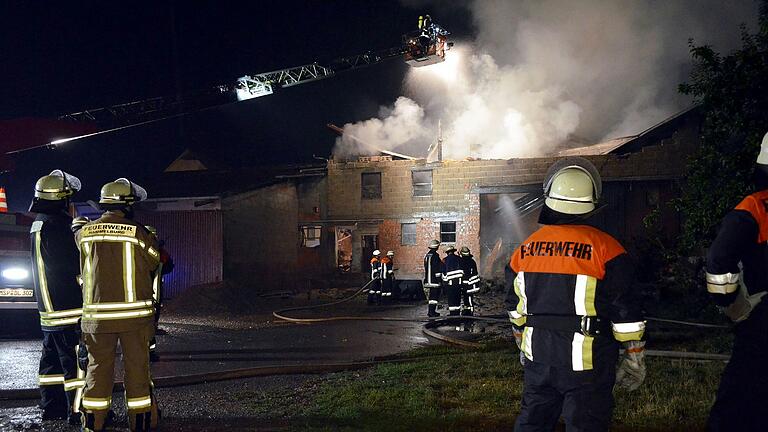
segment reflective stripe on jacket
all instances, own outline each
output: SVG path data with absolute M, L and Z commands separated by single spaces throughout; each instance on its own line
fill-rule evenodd
M 80 318 L 82 311 L 82 295 L 78 280 L 79 268 L 77 247 L 70 227 L 72 218 L 62 211 L 55 214 L 38 214 L 30 230 L 32 258 L 32 271 L 34 286 L 40 317 L 41 329 L 49 331 L 58 330 L 75 325 Z
M 82 328 L 84 332 L 93 333 L 130 331 L 138 328 L 152 321 L 154 313 L 154 276 L 159 264 L 159 254 L 156 240 L 144 227 L 124 217 L 121 212 L 105 212 L 101 218 L 85 225 L 76 235 L 80 251 L 84 298 Z
M 438 251 L 435 249 L 430 249 L 424 257 L 424 268 L 425 274 L 423 284 L 425 288 L 435 288 L 441 286 L 442 278 L 442 262 L 439 257 Z
M 722 306 L 730 305 L 736 298 L 741 278 L 750 295 L 768 289 L 768 275 L 766 271 L 768 247 L 768 189 L 751 194 L 743 199 L 735 208 L 725 216 L 717 236 L 707 252 L 706 274 L 707 290 L 715 301 Z M 743 269 L 738 268 L 741 262 Z
M 449 254 L 443 259 L 442 274 L 443 282 L 450 285 L 461 284 L 464 273 L 462 269 L 459 257 L 454 254 Z
M 616 341 L 640 340 L 643 336 L 645 325 L 633 285 L 633 267 L 623 247 L 611 236 L 590 225 L 545 225 L 528 238 L 514 253 L 510 261 L 513 283 L 507 295 L 507 304 L 512 322 L 519 326 L 524 326 L 528 315 L 599 317 L 612 322 L 613 336 L 593 336 L 576 331 L 572 332 L 528 327 L 524 329 L 522 349 L 529 360 L 555 366 L 569 366 L 576 371 L 592 369 L 601 362 L 610 364 L 618 349 Z
M 377 257 L 373 257 L 370 262 L 371 268 L 371 279 L 376 279 L 380 278 L 381 268 L 381 264 L 378 258 Z
M 479 284 L 480 278 L 478 272 L 476 263 L 471 254 L 467 256 L 460 256 L 460 263 L 463 273 L 464 282 L 467 286 L 467 292 L 472 293 L 478 290 L 477 284 Z

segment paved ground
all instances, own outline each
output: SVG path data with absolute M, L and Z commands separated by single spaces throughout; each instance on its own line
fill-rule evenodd
M 344 291 L 331 291 L 324 294 L 289 298 L 258 299 L 258 307 L 243 311 L 240 307 L 235 314 L 219 303 L 206 308 L 206 302 L 188 298 L 171 305 L 161 321 L 161 327 L 168 331 L 168 335 L 157 337 L 161 361 L 152 365 L 153 375 L 157 377 L 192 374 L 258 366 L 321 364 L 364 360 L 401 353 L 432 342 L 422 334 L 420 322 L 340 321 L 309 325 L 291 324 L 275 320 L 271 315 L 272 310 L 307 304 L 324 303 L 344 295 Z M 255 378 L 158 389 L 158 396 L 164 411 L 163 431 L 209 431 L 220 430 L 253 431 L 311 430 L 308 424 L 288 423 L 267 413 L 259 413 L 261 403 L 275 392 L 321 378 L 316 375 L 292 375 Z M 11 322 L 0 327 L 0 391 L 36 387 L 37 365 L 40 349 L 40 334 L 28 330 L 35 327 L 34 321 L 14 318 Z M 78 429 L 58 422 L 42 422 L 34 400 L 0 401 L 0 430 L 19 430 L 69 431 Z M 388 307 L 368 307 L 358 299 L 352 302 L 326 309 L 293 312 L 287 315 L 307 317 L 353 315 L 421 318 L 427 310 L 423 303 L 393 305 Z M 114 394 L 119 431 L 127 425 L 121 394 Z M 481 313 L 497 313 L 498 305 L 489 302 Z M 116 378 L 121 379 L 122 371 L 116 370 Z M 24 328 L 28 334 L 23 339 Z
M 201 373 L 246 367 L 344 362 L 369 359 L 403 352 L 428 342 L 421 332 L 418 322 L 339 321 L 317 325 L 301 325 L 273 322 L 266 316 L 253 316 L 235 317 L 233 322 L 220 318 L 211 318 L 208 323 L 189 323 L 188 317 L 165 316 L 161 327 L 169 334 L 158 337 L 158 349 L 162 361 L 152 364 L 153 376 L 158 377 Z M 4 367 L 0 369 L 0 390 L 30 388 L 36 387 L 40 343 L 38 339 L 0 340 L 0 358 Z M 397 306 L 393 308 L 380 308 L 366 309 L 353 305 L 332 312 L 359 315 L 409 317 L 420 316 L 423 306 Z M 117 370 L 116 378 L 121 379 L 123 371 Z M 195 322 L 204 321 L 205 317 L 194 317 Z
M 192 374 L 258 366 L 336 363 L 363 360 L 400 353 L 428 343 L 428 339 L 421 333 L 421 324 L 416 322 L 341 321 L 312 325 L 277 323 L 266 310 L 237 316 L 219 314 L 199 315 L 168 314 L 163 317 L 161 325 L 169 334 L 157 338 L 162 361 L 152 364 L 153 376 L 158 377 Z M 161 389 L 157 391 L 164 409 L 164 430 L 202 431 L 207 430 L 284 430 L 296 428 L 277 419 L 264 423 L 263 416 L 253 417 L 253 407 L 241 399 L 243 395 L 266 394 L 273 390 L 302 383 L 308 376 L 277 376 Z M 40 348 L 40 340 L 36 335 L 26 339 L 0 339 L 0 390 L 35 388 Z M 41 422 L 34 400 L 21 401 L 0 401 L 0 430 L 76 430 L 59 422 Z M 422 304 L 369 307 L 356 302 L 332 309 L 307 312 L 293 312 L 291 316 L 358 315 L 418 318 L 425 312 Z M 284 307 L 306 302 L 306 299 L 274 299 L 265 309 Z M 122 408 L 117 408 L 119 423 L 125 426 L 125 414 Z M 6 329 L 6 333 L 18 337 L 20 329 Z M 122 407 L 121 395 L 115 394 L 115 406 Z M 116 370 L 116 378 L 121 379 L 122 371 Z

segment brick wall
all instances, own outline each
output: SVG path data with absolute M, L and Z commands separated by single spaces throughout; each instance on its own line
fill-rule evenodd
M 548 169 L 559 158 L 547 157 L 509 160 L 479 160 L 445 161 L 431 164 L 421 160 L 375 160 L 348 162 L 331 160 L 328 165 L 327 219 L 349 221 L 381 219 L 378 225 L 379 244 L 382 251 L 393 250 L 396 255 L 396 265 L 402 274 L 421 275 L 422 259 L 430 240 L 438 238 L 440 221 L 457 221 L 457 248 L 467 245 L 479 260 L 480 254 L 480 204 L 479 193 L 482 188 L 534 185 L 541 184 Z M 604 181 L 669 181 L 682 176 L 685 158 L 692 146 L 692 140 L 671 139 L 630 154 L 587 156 L 600 171 Z M 422 197 L 413 196 L 411 171 L 431 168 L 433 175 L 432 196 Z M 382 177 L 382 193 L 380 199 L 361 199 L 361 173 L 380 172 Z M 401 223 L 417 222 L 417 246 L 401 246 Z M 644 203 L 646 191 L 638 188 Z

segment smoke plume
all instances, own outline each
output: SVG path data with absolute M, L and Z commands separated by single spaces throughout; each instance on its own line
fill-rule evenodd
M 479 157 L 504 158 L 546 155 L 562 147 L 591 144 L 609 138 L 636 134 L 688 106 L 692 102 L 677 93 L 677 84 L 685 80 L 690 70 L 689 37 L 698 44 L 707 43 L 724 52 L 739 45 L 739 24 L 756 25 L 757 5 L 754 1 L 684 0 L 669 1 L 563 0 L 474 0 L 465 3 L 476 29 L 474 40 L 458 43 L 448 52 L 445 63 L 410 70 L 406 79 L 406 95 L 398 98 L 392 106 L 382 108 L 378 118 L 347 125 L 334 150 L 336 156 L 376 153 L 376 149 L 392 150 L 416 156 L 425 156 L 427 149 L 437 138 L 439 119 L 441 123 L 445 156 L 449 158 Z M 430 12 L 436 22 L 440 23 L 441 3 L 410 0 L 410 5 Z

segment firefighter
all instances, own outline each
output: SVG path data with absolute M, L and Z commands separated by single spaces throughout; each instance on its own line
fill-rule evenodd
M 449 315 L 454 316 L 460 315 L 461 307 L 461 290 L 462 280 L 464 273 L 461 267 L 461 262 L 459 257 L 455 255 L 456 249 L 454 246 L 450 246 L 445 250 L 446 256 L 443 260 L 442 271 L 442 276 L 447 295 Z
M 707 425 L 709 431 L 766 431 L 766 421 L 762 411 L 768 398 L 768 320 L 768 302 L 761 301 L 768 286 L 768 209 L 768 133 L 762 140 L 761 150 L 756 163 L 753 182 L 756 192 L 747 196 L 724 218 L 717 236 L 708 251 L 706 267 L 707 290 L 715 302 L 734 323 L 735 336 L 731 358 L 723 373 L 715 402 L 711 409 Z
M 78 325 L 82 312 L 82 295 L 78 280 L 80 272 L 77 246 L 70 230 L 72 219 L 68 212 L 70 197 L 82 188 L 79 179 L 60 170 L 55 170 L 48 175 L 42 177 L 36 182 L 34 196 L 29 211 L 38 213 L 30 231 L 34 288 L 43 332 L 43 346 L 39 366 L 39 382 L 43 420 L 66 419 L 73 424 L 79 424 L 78 397 L 84 384 L 83 374 L 77 372 L 77 348 L 80 338 Z
M 553 430 L 562 414 L 567 430 L 607 431 L 610 425 L 613 407 L 613 387 L 635 390 L 643 381 L 645 372 L 643 335 L 645 324 L 633 287 L 633 265 L 627 253 L 617 240 L 591 225 L 601 190 L 600 176 L 593 164 L 582 157 L 561 160 L 550 167 L 544 182 L 545 204 L 538 219 L 542 227 L 531 235 L 512 255 L 509 266 L 514 288 L 508 292 L 507 305 L 519 347 L 524 354 L 524 383 L 521 412 L 516 421 L 515 431 Z M 625 354 L 616 370 L 620 343 L 624 345 Z
M 111 403 L 116 345 L 121 345 L 125 373 L 124 381 L 130 430 L 135 431 L 146 431 L 156 427 L 159 419 L 159 412 L 153 390 L 149 366 L 149 343 L 154 331 L 153 278 L 159 265 L 159 253 L 156 239 L 141 225 L 133 221 L 133 204 L 146 199 L 146 190 L 126 179 L 121 178 L 102 186 L 99 205 L 106 212 L 98 219 L 85 225 L 75 236 L 80 250 L 81 273 L 84 281 L 82 330 L 88 353 L 88 360 L 85 389 L 82 401 L 83 431 L 102 431 Z
M 368 304 L 380 304 L 382 292 L 382 276 L 381 271 L 382 267 L 380 257 L 380 250 L 374 250 L 370 263 L 371 267 L 371 277 L 372 281 L 370 286 L 367 300 Z
M 392 262 L 391 257 L 395 254 L 391 251 L 389 251 L 386 256 L 382 257 L 380 260 L 380 272 L 382 292 L 381 294 L 382 300 L 387 301 L 391 301 L 392 297 L 393 279 Z M 389 252 L 392 252 L 392 255 L 389 255 Z
M 428 300 L 428 317 L 439 317 L 437 309 L 441 292 L 442 274 L 442 262 L 439 257 L 438 249 L 440 245 L 439 240 L 432 240 L 429 245 L 429 250 L 424 258 L 424 268 L 425 274 L 423 284 Z
M 424 18 L 419 20 L 420 26 L 420 33 L 418 38 L 420 46 L 422 51 L 422 55 L 425 56 L 429 54 L 429 50 L 433 42 L 432 21 L 430 15 L 425 15 Z
M 156 228 L 148 225 L 144 226 L 158 243 L 158 248 L 160 256 L 160 260 L 157 269 L 154 273 L 152 286 L 153 290 L 153 302 L 155 310 L 154 317 L 154 331 L 149 346 L 149 356 L 150 362 L 156 362 L 160 359 L 156 349 L 156 336 L 158 334 L 158 327 L 160 314 L 162 307 L 162 285 L 163 283 L 162 276 L 166 274 L 163 249 L 158 240 Z
M 397 281 L 395 273 L 394 262 L 394 251 L 388 250 L 386 256 L 389 261 L 388 268 L 388 278 L 390 286 L 389 295 L 390 300 L 399 298 L 399 290 Z
M 462 294 L 462 304 L 461 315 L 472 316 L 474 312 L 473 296 L 479 291 L 479 287 L 478 287 L 480 280 L 477 268 L 477 265 L 468 247 L 465 246 L 460 249 L 460 265 L 463 272 L 463 282 L 461 286 Z

